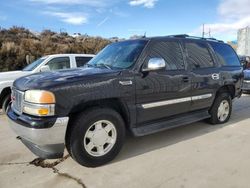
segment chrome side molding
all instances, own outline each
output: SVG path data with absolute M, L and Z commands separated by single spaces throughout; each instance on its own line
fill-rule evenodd
M 207 99 L 212 97 L 213 96 L 210 92 L 209 94 L 205 94 L 196 96 L 187 97 L 183 98 L 175 99 L 168 100 L 155 102 L 151 103 L 142 104 L 141 107 L 144 109 L 152 108 L 157 107 L 169 105 L 181 103 L 185 102 L 189 102 L 197 100 Z
M 205 95 L 193 96 L 191 97 L 192 101 L 197 100 L 206 99 L 212 97 L 212 94 L 203 94 Z
M 130 80 L 128 81 L 119 81 L 119 84 L 124 86 L 131 85 L 134 83 Z

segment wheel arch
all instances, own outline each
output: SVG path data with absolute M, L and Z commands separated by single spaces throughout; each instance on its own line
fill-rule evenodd
M 236 92 L 235 86 L 233 85 L 225 85 L 221 87 L 220 87 L 216 93 L 216 97 L 220 94 L 225 92 L 229 93 L 232 99 L 234 99 L 236 95 L 235 90 Z
M 124 121 L 126 127 L 127 129 L 130 124 L 130 117 L 128 108 L 125 102 L 120 99 L 116 98 L 108 98 L 110 99 L 105 99 L 89 101 L 85 103 L 75 106 L 71 111 L 69 115 L 70 119 L 70 122 L 73 121 L 74 117 L 78 115 L 80 113 L 92 108 L 110 108 L 116 111 L 120 114 Z
M 2 108 L 4 98 L 9 94 L 11 94 L 11 88 L 9 87 L 7 87 L 3 89 L 0 95 L 0 108 Z

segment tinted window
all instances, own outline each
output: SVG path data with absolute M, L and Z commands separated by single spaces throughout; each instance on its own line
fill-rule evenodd
M 210 54 L 206 43 L 198 42 L 186 42 L 186 47 L 188 54 L 188 61 L 190 65 L 194 68 L 202 68 L 213 67 L 213 61 Z
M 148 41 L 144 40 L 130 40 L 132 41 L 128 41 L 113 43 L 107 46 L 92 59 L 90 61 L 88 64 L 90 66 L 103 67 L 107 68 L 108 67 L 112 69 L 126 69 L 131 67 L 134 65 Z
M 59 58 L 54 58 L 47 63 L 47 64 L 49 67 L 51 71 L 56 70 L 65 69 L 70 68 L 70 61 L 69 57 L 57 57 Z
M 79 67 L 83 66 L 93 58 L 91 57 L 75 57 L 77 67 Z
M 211 45 L 214 50 L 217 57 L 219 61 L 222 65 L 233 66 L 239 66 L 240 64 L 240 63 L 235 52 L 234 51 L 231 47 L 225 44 L 219 43 L 211 43 Z
M 152 45 L 149 55 L 146 60 L 148 62 L 150 58 L 158 58 L 160 57 L 164 59 L 166 63 L 166 70 L 173 70 L 184 69 L 184 64 L 182 52 L 181 48 L 179 44 L 179 43 L 171 41 L 166 41 L 162 42 L 157 42 Z

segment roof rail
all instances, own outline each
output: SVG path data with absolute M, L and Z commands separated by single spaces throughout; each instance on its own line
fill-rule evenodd
M 169 37 L 173 37 L 184 38 L 189 37 L 189 35 L 185 34 L 180 34 L 176 35 L 169 35 Z
M 186 34 L 181 34 L 177 35 L 170 35 L 167 37 L 172 37 L 183 38 L 198 39 L 210 41 L 215 41 L 225 43 L 221 40 L 218 40 L 214 38 L 206 38 L 194 36 L 190 36 Z
M 216 39 L 217 38 L 203 38 L 206 40 L 215 41 L 224 43 L 224 41 Z

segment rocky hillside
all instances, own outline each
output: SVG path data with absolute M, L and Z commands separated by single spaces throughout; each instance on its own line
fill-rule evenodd
M 0 29 L 0 72 L 5 71 L 16 70 L 21 69 L 29 63 L 37 58 L 47 54 L 66 53 L 88 53 L 95 54 L 108 44 L 111 42 L 109 40 L 98 37 L 90 37 L 85 35 L 76 37 L 69 36 L 68 33 L 57 33 L 49 30 L 45 30 L 38 34 L 33 33 L 26 29 L 22 27 L 13 27 L 9 29 Z

